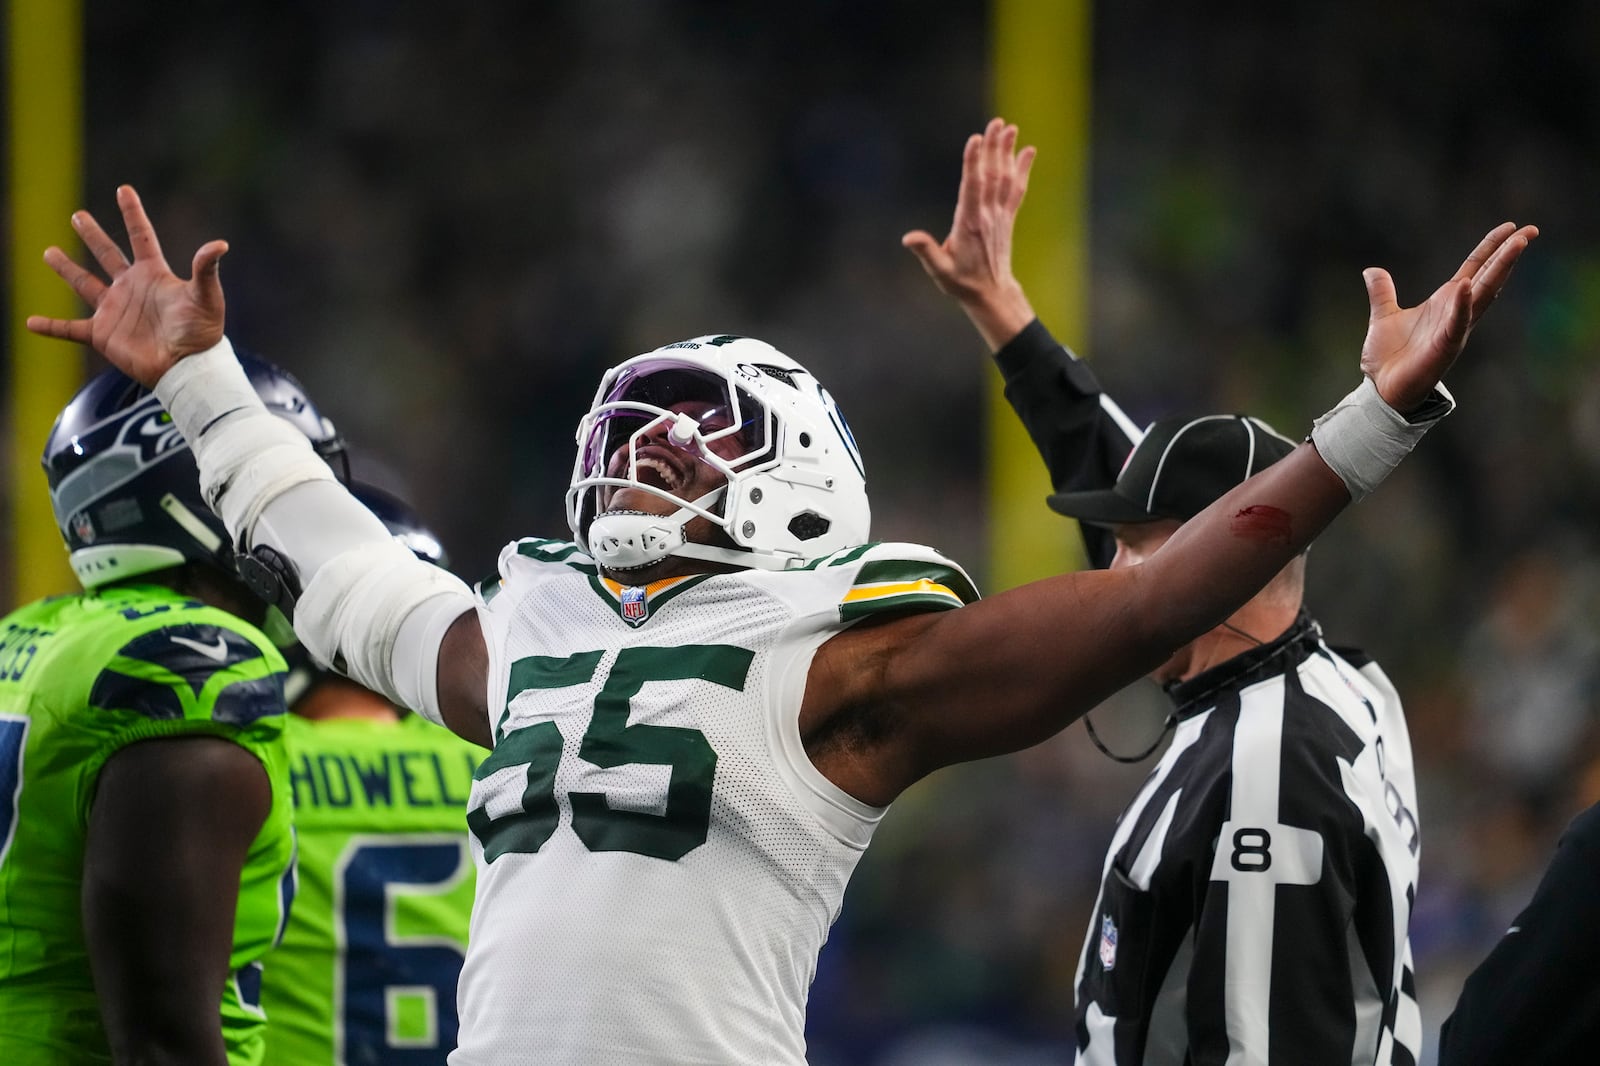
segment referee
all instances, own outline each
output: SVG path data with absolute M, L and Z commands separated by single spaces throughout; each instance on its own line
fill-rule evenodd
M 1398 697 L 1379 667 L 1357 651 L 1331 648 L 1302 606 L 1305 556 L 1299 557 L 1243 608 L 1152 671 L 1172 698 L 1171 744 L 1118 822 L 1078 967 L 1075 1008 L 1078 1064 L 1117 1064 L 1415 1064 L 1422 1044 L 1407 931 L 1415 894 L 1420 846 L 1410 742 Z M 995 354 L 1011 402 L 1045 460 L 1056 488 L 1051 508 L 1080 519 L 1091 559 L 1099 567 L 1133 566 L 1153 554 L 1189 519 L 1253 473 L 1289 453 L 1293 444 L 1256 419 L 1227 415 L 1160 420 L 1141 435 L 1081 363 L 1039 323 L 1010 268 L 1010 237 L 1032 153 L 1013 154 L 1015 130 L 990 129 L 977 153 L 968 152 L 954 226 L 941 250 L 923 233 L 904 239 L 942 290 L 954 295 Z M 1240 515 L 1259 535 L 1272 536 L 1270 516 Z

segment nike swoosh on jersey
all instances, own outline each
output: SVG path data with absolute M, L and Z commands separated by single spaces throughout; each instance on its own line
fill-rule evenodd
M 169 638 L 175 643 L 181 644 L 210 659 L 219 663 L 224 662 L 227 656 L 227 647 L 223 637 L 217 637 L 214 644 L 205 643 L 181 636 L 174 635 Z

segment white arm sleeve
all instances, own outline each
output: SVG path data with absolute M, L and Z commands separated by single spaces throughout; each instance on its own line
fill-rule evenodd
M 209 350 L 182 359 L 159 379 L 153 390 L 194 452 L 204 496 L 239 544 L 255 544 L 250 536 L 263 508 L 282 492 L 304 482 L 337 480 L 299 429 L 266 411 L 226 338 Z
M 440 723 L 436 681 L 438 648 L 450 623 L 476 603 L 462 580 L 419 559 L 390 535 L 385 525 L 341 485 L 301 432 L 266 410 L 225 339 L 212 349 L 181 360 L 159 380 L 154 391 L 194 451 L 205 496 L 241 546 L 269 546 L 293 564 L 304 589 L 295 610 L 295 632 L 312 655 L 397 703 Z
M 453 574 L 418 558 L 390 534 L 380 521 L 338 482 L 318 481 L 294 485 L 261 509 L 251 544 L 267 544 L 293 562 L 305 586 L 293 612 L 296 635 L 315 658 L 436 723 L 444 724 L 436 690 L 439 647 L 449 626 L 477 603 L 468 586 Z

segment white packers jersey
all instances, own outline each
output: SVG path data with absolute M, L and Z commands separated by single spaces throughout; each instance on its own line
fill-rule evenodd
M 631 588 L 606 580 L 574 544 L 530 539 L 502 552 L 499 581 L 480 586 L 480 612 L 490 652 L 489 695 L 496 749 L 479 769 L 468 807 L 479 878 L 468 952 L 460 982 L 461 1042 L 451 1064 L 802 1064 L 805 1005 L 817 958 L 852 871 L 884 810 L 857 801 L 824 779 L 803 752 L 796 722 L 812 658 L 822 643 L 864 616 L 955 608 L 977 596 L 961 569 L 929 548 L 895 544 L 860 546 L 817 561 L 804 570 L 696 575 Z

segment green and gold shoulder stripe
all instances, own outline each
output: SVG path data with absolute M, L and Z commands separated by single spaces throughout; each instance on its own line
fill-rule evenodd
M 978 592 L 968 576 L 956 565 L 930 551 L 922 558 L 896 555 L 874 558 L 879 552 L 866 556 L 839 605 L 840 621 L 851 621 L 875 614 L 934 611 L 953 609 L 978 599 Z

